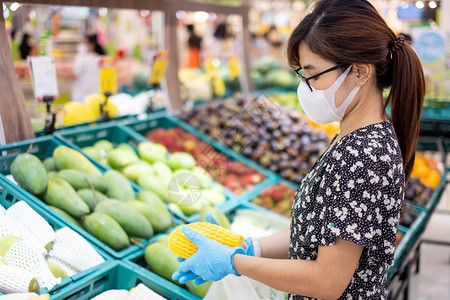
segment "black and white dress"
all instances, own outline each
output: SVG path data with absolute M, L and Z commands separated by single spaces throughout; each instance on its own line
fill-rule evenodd
M 318 246 L 333 246 L 336 239 L 343 239 L 355 243 L 364 247 L 359 263 L 349 285 L 339 299 L 386 299 L 385 285 L 389 266 L 393 263 L 395 247 L 395 238 L 403 200 L 405 182 L 401 152 L 393 127 L 389 120 L 361 128 L 343 137 L 326 153 L 322 156 L 305 177 L 296 193 L 292 208 L 291 235 L 289 254 L 290 259 L 317 260 Z M 312 298 L 290 294 L 289 299 L 314 299 Z

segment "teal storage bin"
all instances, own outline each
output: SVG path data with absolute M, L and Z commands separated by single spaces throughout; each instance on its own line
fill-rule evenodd
M 127 127 L 119 124 L 104 124 L 91 128 L 79 128 L 71 130 L 67 130 L 61 131 L 55 135 L 60 141 L 70 147 L 79 151 L 105 169 L 110 169 L 102 165 L 97 160 L 82 151 L 83 147 L 91 146 L 100 139 L 104 139 L 109 141 L 116 145 L 124 143 L 129 145 L 137 151 L 137 146 L 140 142 L 149 141 L 138 133 Z M 218 206 L 219 209 L 226 211 L 233 208 L 236 204 L 236 198 L 232 193 L 225 189 L 226 202 Z M 197 218 L 198 214 L 191 216 L 187 216 L 178 212 L 168 209 L 178 218 L 186 222 L 191 222 Z M 142 190 L 135 182 L 130 181 L 131 184 L 136 191 Z M 159 120 L 158 115 L 163 117 L 160 119 L 165 119 L 164 114 L 159 114 L 155 117 Z
M 143 270 L 130 263 L 122 261 L 110 261 L 105 267 L 90 274 L 77 283 L 67 286 L 57 294 L 51 296 L 51 300 L 88 300 L 106 291 L 113 289 L 124 289 L 129 290 L 135 287 L 141 283 L 145 285 L 158 294 L 168 299 L 176 300 L 199 299 L 180 287 L 148 271 Z
M 11 182 L 2 176 L 0 179 L 0 205 L 6 209 L 7 209 L 19 201 L 24 201 L 35 211 L 47 221 L 54 230 L 69 226 L 58 218 L 56 216 L 33 201 L 26 201 L 25 196 L 18 191 Z M 40 290 L 39 294 L 49 293 L 51 295 L 58 295 L 61 289 L 79 282 L 83 280 L 83 278 L 96 271 L 104 269 L 108 262 L 112 261 L 112 257 L 95 245 L 92 245 L 97 252 L 105 259 L 105 263 L 63 279 L 61 283 L 50 290 L 44 289 Z
M 115 258 L 122 258 L 140 249 L 136 244 L 120 251 L 116 251 L 100 241 L 83 229 L 75 225 L 49 208 L 47 204 L 30 193 L 18 186 L 12 184 L 5 176 L 10 175 L 10 166 L 15 157 L 20 154 L 27 152 L 33 154 L 42 160 L 52 156 L 55 148 L 61 145 L 67 145 L 61 141 L 61 140 L 51 136 L 46 136 L 35 139 L 23 141 L 16 143 L 8 144 L 0 147 L 0 180 L 7 184 L 14 190 L 29 204 L 33 204 L 39 207 L 62 222 L 65 226 L 69 227 L 81 235 L 90 242 L 110 255 Z M 103 173 L 106 169 L 99 163 L 92 159 L 89 160 Z M 145 245 L 149 242 L 145 242 L 143 244 Z M 176 221 L 174 220 L 174 225 Z

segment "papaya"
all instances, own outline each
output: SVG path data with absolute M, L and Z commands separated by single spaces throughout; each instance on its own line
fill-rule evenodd
M 66 169 L 74 169 L 93 176 L 100 178 L 102 174 L 88 159 L 79 152 L 75 150 L 65 146 L 61 145 L 56 148 L 53 153 L 53 156 L 55 160 L 56 166 L 59 170 Z
M 185 152 L 175 152 L 170 155 L 167 162 L 168 166 L 173 170 L 184 169 L 191 169 L 195 167 L 195 161 L 194 157 L 190 154 Z
M 84 226 L 88 232 L 101 241 L 110 247 L 117 251 L 119 251 L 130 246 L 130 244 L 128 236 L 121 226 L 112 218 L 109 215 L 101 213 L 95 212 L 86 217 L 83 222 Z
M 135 200 L 135 194 L 131 185 L 128 179 L 123 175 L 119 172 L 114 170 L 109 170 L 104 175 L 104 181 L 107 186 L 107 191 L 106 195 L 111 198 L 123 201 L 130 201 Z
M 49 205 L 50 208 L 64 218 L 65 218 L 69 221 L 75 225 L 79 227 L 82 227 L 81 223 L 76 219 L 74 218 L 63 210 L 56 207 L 52 206 Z
M 154 232 L 151 223 L 142 215 L 133 208 L 122 202 L 118 200 L 111 199 L 102 202 L 95 207 L 95 212 L 103 213 L 108 215 L 118 222 L 128 235 L 131 236 L 140 237 L 148 239 L 152 237 Z
M 166 147 L 162 145 L 150 142 L 143 142 L 138 145 L 138 151 L 141 158 L 142 159 L 148 162 L 153 163 L 157 161 L 164 162 L 166 161 L 166 158 L 168 151 Z
M 164 201 L 167 202 L 168 200 L 168 185 L 155 175 L 151 174 L 146 174 L 148 175 L 143 175 L 138 178 L 138 185 L 145 190 L 148 190 L 153 192 Z
M 209 281 L 200 285 L 194 285 L 194 282 L 192 281 L 186 284 L 187 289 L 193 294 L 201 298 L 204 298 L 208 292 L 210 287 L 212 283 L 213 282 Z
M 158 243 L 153 243 L 146 247 L 144 258 L 149 267 L 151 271 L 169 280 L 178 285 L 180 285 L 179 282 L 172 279 L 172 274 L 180 268 L 180 262 L 177 261 L 177 256 L 168 250 L 168 245 L 165 244 L 156 242 Z
M 57 171 L 55 160 L 51 157 L 50 158 L 46 158 L 43 162 L 43 164 L 47 172 L 56 171 Z
M 151 164 L 148 163 L 142 160 L 139 161 L 131 164 L 127 166 L 122 170 L 122 174 L 126 177 L 134 182 L 137 182 L 138 178 L 142 175 L 148 174 L 152 174 L 154 173 L 154 169 Z
M 170 214 L 164 205 L 161 200 L 161 204 L 159 207 L 150 205 L 141 201 L 132 201 L 125 203 L 134 209 L 146 218 L 148 222 L 152 225 L 155 233 L 164 232 L 168 230 L 172 226 L 172 222 Z
M 99 203 L 103 201 L 108 200 L 108 197 L 101 193 L 95 190 L 87 189 L 81 189 L 77 191 L 77 193 L 84 202 L 88 205 L 92 212 L 94 210 L 95 206 Z
M 90 146 L 82 148 L 82 151 L 86 154 L 90 156 L 95 159 L 100 160 L 101 158 L 99 150 L 97 148 Z
M 80 172 L 80 171 L 72 169 L 66 169 L 58 172 L 58 177 L 59 177 L 67 181 L 75 190 L 84 189 L 90 189 L 92 185 L 92 187 L 96 190 L 103 193 L 107 191 L 107 187 L 103 180 L 94 176 Z
M 46 194 L 44 195 L 44 199 L 47 204 L 54 206 L 61 209 L 65 211 L 75 218 L 78 218 L 87 214 L 90 212 L 89 206 L 81 199 L 71 185 L 62 178 L 52 178 L 49 182 Z
M 128 151 L 120 149 L 115 149 L 110 151 L 109 150 L 107 157 L 109 166 L 110 166 L 114 169 L 118 170 L 122 170 L 125 167 L 139 160 L 138 156 L 134 153 L 132 153 Z
M 28 153 L 24 153 L 17 156 L 12 163 L 10 167 L 10 171 L 13 177 L 17 184 L 29 192 L 34 195 L 42 195 L 45 191 L 47 187 L 48 183 L 47 171 L 44 166 L 39 159 L 35 156 Z

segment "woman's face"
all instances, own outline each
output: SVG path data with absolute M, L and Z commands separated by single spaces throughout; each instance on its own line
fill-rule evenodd
M 334 67 L 336 63 L 324 59 L 318 55 L 312 52 L 304 42 L 301 42 L 299 49 L 299 53 L 300 63 L 307 77 L 313 76 L 330 68 Z M 309 80 L 309 84 L 314 88 L 318 90 L 326 90 L 336 81 L 341 74 L 341 70 L 337 69 L 326 73 L 313 79 Z M 354 80 L 352 70 L 336 93 L 335 97 L 336 103 L 335 102 L 336 107 L 340 107 L 349 94 L 357 84 Z

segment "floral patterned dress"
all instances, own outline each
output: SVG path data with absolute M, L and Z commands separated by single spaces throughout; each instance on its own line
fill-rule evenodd
M 358 266 L 348 286 L 339 299 L 386 299 L 385 285 L 389 266 L 393 263 L 395 247 L 395 237 L 404 196 L 405 181 L 401 151 L 392 125 L 388 120 L 361 128 L 343 137 L 326 153 L 322 156 L 305 177 L 296 193 L 292 208 L 291 235 L 289 254 L 290 259 L 317 260 L 318 246 L 333 246 L 336 238 L 353 242 L 364 247 Z M 289 295 L 289 299 L 315 299 L 297 295 Z

